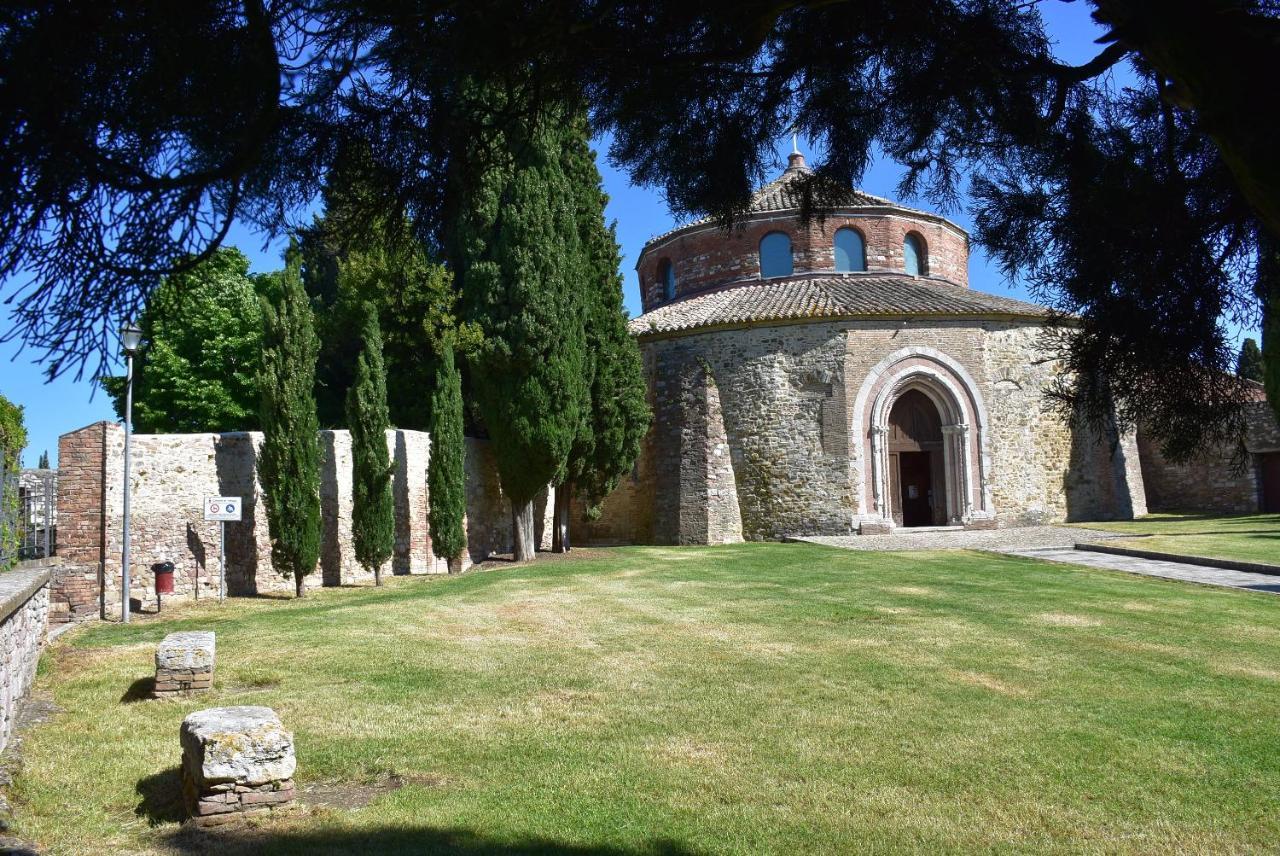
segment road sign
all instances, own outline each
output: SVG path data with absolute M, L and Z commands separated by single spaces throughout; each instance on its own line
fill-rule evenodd
M 241 520 L 242 497 L 209 497 L 205 499 L 204 510 L 204 521 L 210 521 L 237 522 Z

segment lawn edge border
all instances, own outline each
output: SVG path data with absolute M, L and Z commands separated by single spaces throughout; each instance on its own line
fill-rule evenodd
M 1076 542 L 1073 548 L 1077 550 L 1171 562 L 1228 570 L 1257 573 L 1280 576 L 1280 565 L 1203 557 L 1136 549 L 1086 542 Z

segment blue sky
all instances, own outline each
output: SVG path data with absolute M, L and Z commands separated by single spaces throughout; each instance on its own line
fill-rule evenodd
M 33 353 L 18 353 L 11 345 L 8 352 L 0 352 L 0 394 L 23 406 L 30 441 L 23 461 L 33 467 L 42 451 L 48 450 L 55 466 L 58 436 L 98 420 L 116 418 L 107 397 L 87 380 L 79 381 L 65 377 L 47 384 Z M 624 252 L 623 268 L 626 306 L 633 315 L 639 312 L 639 292 L 634 267 L 639 252 L 649 237 L 668 230 L 673 223 L 659 191 L 631 186 L 624 175 L 602 160 L 600 166 L 610 201 L 606 216 L 616 221 L 618 237 Z M 1040 4 L 1050 32 L 1057 42 L 1060 59 L 1077 64 L 1092 58 L 1100 48 L 1093 42 L 1102 33 L 1088 17 L 1088 4 L 1049 1 Z M 973 289 L 1029 299 L 1024 289 L 1016 283 L 1007 282 L 979 248 L 974 248 L 970 260 L 970 284 Z M 250 256 L 255 272 L 280 268 L 284 241 L 264 245 L 261 237 L 242 227 L 235 227 L 227 240 Z M 866 174 L 860 186 L 872 194 L 893 198 L 902 170 L 893 163 L 878 161 Z M 967 210 L 943 212 L 966 229 L 972 226 Z M 790 139 L 778 141 L 778 170 L 783 169 Z M 930 207 L 921 200 L 902 199 L 919 207 Z M 597 147 L 603 157 L 607 146 L 598 141 Z M 1123 82 L 1125 71 L 1118 71 L 1119 82 Z M 812 156 L 802 140 L 801 149 Z M 12 292 L 7 286 L 2 293 L 6 296 Z

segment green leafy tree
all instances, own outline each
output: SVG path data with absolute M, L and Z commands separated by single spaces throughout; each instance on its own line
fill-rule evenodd
M 387 406 L 386 375 L 382 352 L 382 340 L 376 308 L 366 303 L 361 334 L 363 349 L 356 361 L 355 381 L 348 391 L 346 408 L 352 446 L 353 470 L 353 493 L 352 526 L 355 553 L 359 562 L 374 575 L 376 585 L 381 585 L 381 566 L 392 556 L 395 540 L 395 510 L 391 482 L 392 468 L 385 434 L 390 427 Z
M 447 342 L 442 344 L 440 354 L 436 361 L 436 377 L 433 386 L 430 429 L 431 449 L 428 468 L 429 504 L 429 523 L 433 552 L 448 562 L 452 572 L 460 569 L 458 562 L 467 545 L 464 524 L 466 508 L 464 463 L 465 459 L 463 402 L 460 373 L 455 363 L 453 347 Z
M 564 116 L 552 114 L 533 122 L 494 122 L 483 139 L 468 141 L 461 157 L 479 152 L 480 156 L 457 167 L 477 172 L 462 182 L 453 244 L 454 266 L 461 280 L 465 317 L 479 328 L 484 338 L 469 359 L 472 394 L 491 439 L 504 492 L 512 504 L 515 560 L 524 561 L 534 558 L 533 498 L 549 484 L 564 482 L 568 458 L 587 406 L 588 388 L 585 378 L 583 314 L 579 288 L 582 274 L 581 253 L 571 188 L 562 166 Z M 501 89 L 495 87 L 479 92 L 477 107 L 498 120 L 507 105 Z
M 304 596 L 304 577 L 314 572 L 319 556 L 321 536 L 320 481 L 320 451 L 314 394 L 317 345 L 311 310 L 295 259 L 288 264 L 280 283 L 282 290 L 279 302 L 273 305 L 264 300 L 263 364 L 259 382 L 262 395 L 261 416 L 264 438 L 259 457 L 259 472 L 264 494 L 275 570 L 294 580 L 296 596 Z
M 210 258 L 181 273 L 167 277 L 150 297 L 138 323 L 149 345 L 135 363 L 133 419 L 135 430 L 144 433 L 256 430 L 259 426 L 259 376 L 262 358 L 262 312 L 259 298 L 267 281 L 249 274 L 249 260 L 236 248 L 220 248 Z M 104 378 L 103 385 L 113 401 L 116 412 L 123 419 L 125 404 L 125 377 Z
M 11 478 L 20 467 L 22 454 L 27 442 L 27 434 L 24 422 L 23 408 L 0 395 L 0 560 L 11 563 L 16 561 L 20 533 L 15 525 L 19 501 L 16 478 Z M 7 567 L 0 566 L 1 571 Z
M 637 344 L 627 330 L 620 275 L 621 257 L 613 226 L 605 223 L 605 209 L 608 201 L 588 138 L 585 119 L 578 120 L 564 139 L 564 164 L 573 193 L 583 262 L 580 292 L 585 305 L 584 318 L 585 343 L 584 373 L 589 382 L 589 402 L 568 460 L 565 482 L 557 487 L 553 549 L 561 552 L 571 549 L 571 499 L 576 493 L 587 501 L 588 515 L 598 515 L 600 502 L 616 487 L 620 478 L 633 467 L 651 419 L 641 358 Z
M 41 453 L 38 462 L 38 469 L 50 469 L 50 459 L 47 450 Z
M 321 348 L 317 368 L 317 406 L 322 427 L 346 428 L 345 392 L 353 384 L 365 306 L 374 305 L 383 334 L 388 406 L 392 425 L 424 431 L 429 423 L 430 390 L 434 377 L 435 345 L 443 331 L 455 328 L 457 296 L 450 273 L 435 261 L 412 230 L 402 207 L 390 191 L 390 177 L 370 159 L 367 146 L 352 142 L 345 147 L 324 189 L 324 215 L 301 233 L 304 281 L 315 308 Z
M 1257 341 L 1250 336 L 1243 341 L 1237 361 L 1236 373 L 1238 377 L 1262 383 L 1264 379 L 1263 360 L 1262 353 Z

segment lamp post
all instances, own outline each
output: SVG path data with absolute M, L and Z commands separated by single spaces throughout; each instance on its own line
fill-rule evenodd
M 121 341 L 127 364 L 126 382 L 125 435 L 123 468 L 124 472 L 122 568 L 122 592 L 121 619 L 123 623 L 129 623 L 130 605 L 130 516 L 131 470 L 130 463 L 132 422 L 132 393 L 134 357 L 141 347 L 142 341 L 142 330 L 130 321 L 120 331 Z

